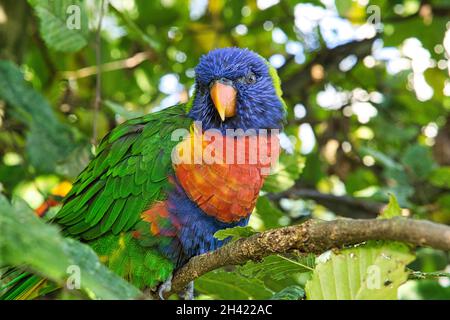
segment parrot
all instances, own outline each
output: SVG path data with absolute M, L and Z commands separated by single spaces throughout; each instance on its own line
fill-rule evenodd
M 286 105 L 282 97 L 280 80 L 276 70 L 265 58 L 246 48 L 229 47 L 214 49 L 203 55 L 195 69 L 195 80 L 193 93 L 187 102 L 128 120 L 117 126 L 102 139 L 93 158 L 75 180 L 71 189 L 62 201 L 62 206 L 51 222 L 60 226 L 63 234 L 89 244 L 106 266 L 141 290 L 150 288 L 162 298 L 170 289 L 172 275 L 192 257 L 217 249 L 230 240 L 218 240 L 214 235 L 219 230 L 247 225 L 266 176 L 263 169 L 272 163 L 258 161 L 250 163 L 251 154 L 267 148 L 275 160 L 279 154 L 276 134 L 268 134 L 266 138 L 258 137 L 258 132 L 278 132 L 283 129 L 286 115 Z M 46 281 L 31 273 L 19 280 L 3 294 L 3 299 L 24 299 L 36 297 Z M 249 142 L 255 137 L 262 141 L 254 148 L 236 149 L 240 141 Z M 189 284 L 184 294 L 186 298 L 193 298 L 193 285 Z M 211 153 L 204 152 L 214 141 L 219 146 Z M 229 155 L 233 161 L 210 161 Z M 242 130 L 244 134 L 231 136 L 227 133 Z M 217 142 L 227 142 L 225 149 Z M 243 161 L 235 161 L 243 154 Z M 199 148 L 192 142 L 199 141 Z M 205 156 L 198 161 L 199 155 Z

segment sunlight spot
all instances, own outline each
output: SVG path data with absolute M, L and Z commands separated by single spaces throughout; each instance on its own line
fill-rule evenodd
M 298 136 L 301 142 L 301 153 L 304 154 L 308 154 L 313 150 L 316 143 L 315 135 L 311 126 L 309 123 L 304 123 L 299 126 L 298 132 Z
M 8 19 L 6 14 L 2 5 L 0 5 L 0 24 L 4 24 L 6 23 Z
M 423 134 L 427 137 L 430 138 L 434 138 L 437 136 L 438 132 L 438 127 L 436 123 L 435 122 L 431 122 L 425 126 L 422 130 Z
M 344 152 L 347 153 L 351 152 L 352 148 L 351 144 L 349 143 L 351 142 L 345 141 L 343 143 L 342 141 L 341 147 Z
M 325 85 L 325 90 L 321 91 L 317 94 L 316 99 L 317 103 L 322 107 L 326 109 L 335 110 L 340 108 L 348 102 L 348 93 L 346 92 L 337 91 L 335 87 L 329 84 Z
M 277 27 L 273 29 L 272 34 L 272 39 L 275 43 L 282 44 L 287 42 L 288 38 L 284 31 Z
M 8 152 L 4 154 L 3 161 L 6 166 L 12 166 L 19 165 L 23 161 L 22 157 L 18 154 L 13 152 Z
M 235 30 L 236 34 L 240 35 L 241 36 L 246 35 L 248 31 L 248 30 L 247 26 L 243 24 L 240 24 L 236 26 L 234 30 Z
M 192 68 L 188 68 L 190 69 L 187 69 L 185 73 L 188 78 L 194 78 L 195 76 L 195 70 Z
M 450 55 L 450 29 L 448 29 L 445 34 L 443 42 L 443 45 L 448 55 Z
M 274 25 L 272 21 L 268 20 L 269 21 L 265 21 L 263 25 L 263 27 L 265 31 L 269 31 L 273 30 Z
M 190 15 L 191 20 L 197 20 L 199 19 L 206 13 L 208 5 L 208 0 L 191 0 L 190 3 L 189 7 Z
M 285 64 L 285 58 L 283 55 L 279 54 L 272 55 L 269 59 L 270 64 L 274 67 L 278 69 L 279 68 Z
M 294 147 L 292 142 L 290 138 L 283 132 L 279 134 L 279 139 L 280 147 L 288 153 L 292 155 L 294 151 Z
M 368 140 L 372 140 L 374 137 L 374 133 L 372 129 L 366 126 L 360 126 L 355 132 L 355 136 L 360 139 Z
M 175 55 L 175 58 L 177 62 L 184 63 L 186 61 L 187 57 L 187 56 L 184 52 L 180 51 L 177 51 Z
M 380 92 L 374 91 L 369 94 L 369 98 L 371 102 L 377 104 L 381 104 L 384 100 L 384 96 Z
M 329 139 L 323 148 L 322 147 L 322 152 L 323 156 L 327 162 L 331 165 L 334 165 L 336 162 L 336 154 L 339 147 L 339 142 L 335 139 L 330 139 L 330 141 Z
M 372 156 L 368 155 L 364 156 L 362 160 L 364 165 L 369 167 L 374 165 L 375 164 L 375 160 Z
M 303 53 L 304 51 L 303 45 L 300 42 L 296 41 L 288 41 L 286 44 L 286 51 L 288 54 L 295 55 L 300 54 L 298 53 Z
M 448 65 L 448 61 L 444 59 L 442 59 L 438 61 L 437 67 L 442 70 L 443 70 L 447 69 Z
M 311 77 L 314 79 L 312 80 L 318 81 L 322 80 L 324 77 L 325 72 L 323 66 L 319 64 L 316 64 L 312 66 L 311 71 Z
M 356 64 L 358 60 L 356 55 L 352 54 L 343 59 L 339 64 L 339 69 L 343 72 L 347 72 L 351 70 Z
M 164 93 L 169 95 L 180 91 L 180 84 L 177 75 L 173 74 L 167 74 L 163 76 L 162 76 L 160 80 L 159 86 L 159 90 Z
M 364 65 L 368 68 L 372 68 L 376 65 L 376 61 L 373 56 L 369 55 L 370 56 L 366 56 L 363 60 Z
M 347 117 L 351 117 L 353 114 L 352 108 L 351 106 L 347 106 L 343 108 L 342 111 L 344 116 Z
M 425 101 L 429 100 L 433 97 L 434 91 L 432 87 L 427 83 L 423 74 L 424 73 L 414 73 L 413 80 L 412 82 L 416 96 L 419 101 Z
M 241 13 L 243 17 L 247 17 L 251 15 L 251 8 L 248 6 L 243 6 L 241 10 Z
M 353 114 L 355 114 L 356 115 L 359 122 L 364 124 L 369 122 L 371 118 L 375 117 L 377 114 L 377 110 L 371 103 L 367 102 L 356 102 L 351 105 Z
M 444 52 L 444 48 L 442 44 L 437 44 L 436 46 L 435 44 L 434 50 L 436 54 L 442 54 Z
M 307 112 L 305 106 L 303 104 L 299 103 L 294 106 L 294 114 L 296 119 L 301 119 L 305 117 Z
M 352 100 L 353 102 L 360 101 L 365 102 L 369 101 L 369 95 L 367 91 L 361 88 L 357 88 L 353 89 L 351 94 L 352 96 Z
M 280 0 L 257 0 L 257 7 L 261 10 L 265 10 L 279 3 Z
M 445 83 L 443 91 L 443 94 L 446 96 L 450 96 L 450 81 L 448 80 L 446 80 Z

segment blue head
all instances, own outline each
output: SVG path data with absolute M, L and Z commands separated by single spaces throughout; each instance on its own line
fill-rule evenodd
M 250 50 L 237 48 L 223 48 L 213 50 L 201 57 L 200 61 L 195 70 L 196 74 L 196 88 L 191 109 L 188 115 L 197 121 L 202 121 L 203 129 L 217 128 L 223 132 L 227 129 L 281 129 L 285 113 L 284 106 L 281 96 L 281 91 L 276 88 L 279 84 L 266 61 L 261 57 Z

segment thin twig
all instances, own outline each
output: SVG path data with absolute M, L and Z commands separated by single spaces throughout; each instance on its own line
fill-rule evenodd
M 125 59 L 108 62 L 100 65 L 100 69 L 97 65 L 85 67 L 77 70 L 71 71 L 64 71 L 62 74 L 62 78 L 74 80 L 91 76 L 96 75 L 100 72 L 102 73 L 107 72 L 125 69 L 131 69 L 137 66 L 143 62 L 152 58 L 153 54 L 147 50 L 143 52 L 139 52 L 130 57 Z
M 300 186 L 295 185 L 291 188 L 281 193 L 268 194 L 268 198 L 273 201 L 278 201 L 283 198 L 296 199 L 308 199 L 313 200 L 319 204 L 344 217 L 353 218 L 375 218 L 380 214 L 385 205 L 386 204 L 365 199 L 359 199 L 348 196 L 338 196 L 331 194 L 325 194 L 313 189 L 304 188 Z
M 412 271 L 410 275 L 409 274 L 409 279 L 420 279 L 418 280 L 425 279 L 430 279 L 449 278 L 450 280 L 450 273 L 441 271 L 433 272 L 426 272 L 416 271 Z
M 97 143 L 97 133 L 98 129 L 97 126 L 98 114 L 100 109 L 101 101 L 101 28 L 105 9 L 104 8 L 105 0 L 101 0 L 100 7 L 99 19 L 98 24 L 96 35 L 96 48 L 95 46 L 96 62 L 97 71 L 96 78 L 96 92 L 94 104 L 93 121 L 92 142 L 95 146 Z

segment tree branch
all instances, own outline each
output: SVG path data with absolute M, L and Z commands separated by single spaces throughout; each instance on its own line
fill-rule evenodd
M 180 292 L 191 281 L 208 272 L 227 265 L 241 265 L 251 260 L 258 261 L 267 256 L 295 251 L 299 253 L 313 253 L 318 254 L 334 248 L 360 243 L 369 240 L 389 240 L 405 242 L 417 246 L 427 246 L 448 251 L 450 250 L 450 227 L 424 220 L 411 220 L 403 218 L 395 218 L 391 219 L 379 219 L 357 220 L 345 219 L 330 221 L 323 221 L 311 220 L 299 225 L 270 230 L 231 243 L 217 250 L 194 257 L 185 265 L 176 272 L 172 281 L 172 291 L 164 295 L 168 297 L 174 293 Z
M 268 194 L 267 196 L 270 200 L 277 201 L 283 198 L 296 199 L 310 199 L 341 216 L 349 218 L 374 218 L 378 216 L 386 204 L 368 200 L 357 199 L 349 196 L 338 196 L 331 194 L 322 193 L 314 189 L 309 189 L 295 186 L 283 192 L 272 194 Z
M 305 66 L 298 72 L 293 74 L 288 80 L 283 81 L 282 87 L 284 97 L 296 97 L 300 91 L 306 90 L 306 88 L 315 82 L 311 75 L 312 68 L 316 65 L 321 65 L 328 72 L 335 69 L 341 60 L 351 54 L 355 55 L 360 60 L 371 53 L 373 42 L 380 36 L 378 35 L 372 38 L 361 40 L 357 40 L 337 46 L 331 49 L 325 48 L 321 51 Z

